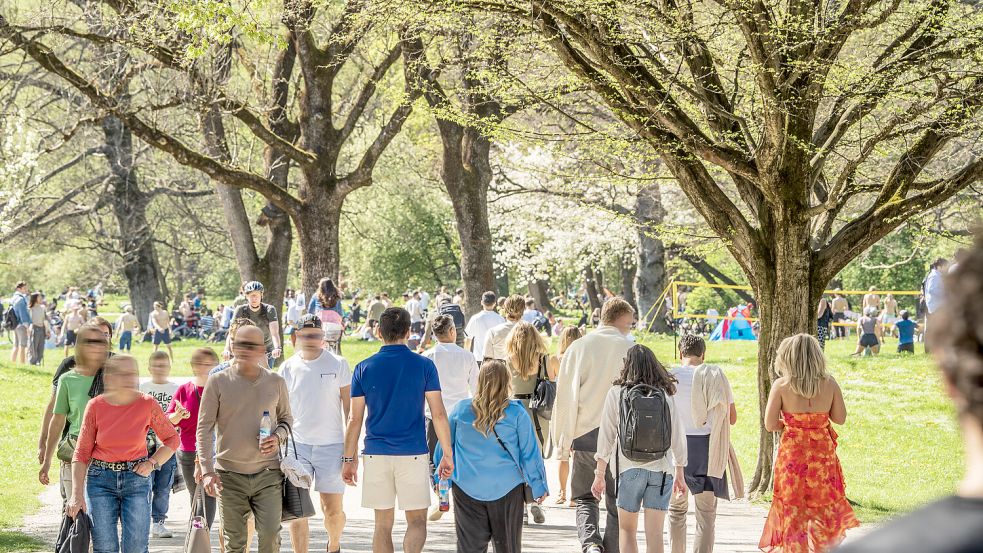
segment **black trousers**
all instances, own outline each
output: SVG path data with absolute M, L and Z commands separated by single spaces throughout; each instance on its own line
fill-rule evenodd
M 455 484 L 453 488 L 454 510 L 457 544 L 457 553 L 487 553 L 489 542 L 493 543 L 495 553 L 520 553 L 523 521 L 525 510 L 523 485 L 519 485 L 500 499 L 493 501 L 481 501 L 470 497 Z
M 194 452 L 176 451 L 179 468 L 186 484 L 187 489 L 193 501 L 197 486 L 194 476 L 196 453 Z M 204 514 L 209 528 L 212 528 L 215 516 L 217 504 L 217 499 L 205 493 L 204 496 Z M 200 510 L 195 514 L 202 514 Z
M 609 469 L 606 473 L 605 507 L 607 514 L 603 536 L 599 526 L 600 522 L 599 502 L 593 495 L 591 491 L 596 463 L 593 451 L 573 450 L 571 454 L 571 497 L 576 503 L 576 515 L 579 539 L 583 550 L 594 545 L 600 546 L 605 553 L 619 553 L 618 513 L 616 503 L 616 483 Z

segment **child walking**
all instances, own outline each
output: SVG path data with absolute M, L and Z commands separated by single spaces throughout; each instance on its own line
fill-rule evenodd
M 169 538 L 173 535 L 164 525 L 169 507 L 170 494 L 177 465 L 177 457 L 173 455 L 151 475 L 152 483 L 151 498 L 151 535 L 155 538 Z M 152 381 L 141 384 L 140 391 L 153 397 L 161 406 L 162 412 L 167 410 L 179 385 L 168 380 L 171 369 L 171 360 L 167 353 L 160 351 L 156 351 L 151 354 L 149 361 L 149 370 Z M 148 436 L 148 447 L 152 456 L 157 446 L 156 436 L 151 432 Z

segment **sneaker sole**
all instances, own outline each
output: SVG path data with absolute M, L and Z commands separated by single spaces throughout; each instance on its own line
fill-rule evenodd
M 530 509 L 532 514 L 533 520 L 536 524 L 543 524 L 545 521 L 545 516 L 541 508 L 537 509 Z

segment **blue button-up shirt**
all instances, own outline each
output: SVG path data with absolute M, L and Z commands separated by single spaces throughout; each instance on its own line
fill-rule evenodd
M 494 428 L 509 451 L 504 450 L 493 432 L 486 437 L 474 428 L 475 415 L 471 407 L 472 399 L 466 399 L 459 402 L 449 415 L 451 435 L 454 454 L 454 471 L 451 480 L 469 496 L 480 501 L 494 501 L 502 498 L 523 482 L 523 476 L 532 489 L 534 497 L 542 497 L 548 493 L 545 467 L 532 422 L 526 410 L 519 401 L 511 400 L 502 418 Z M 443 449 L 438 445 L 435 454 L 435 463 L 439 465 Z M 517 462 L 522 468 L 521 474 Z
M 26 325 L 31 324 L 31 316 L 27 305 L 28 303 L 27 296 L 19 292 L 15 292 L 12 298 L 12 306 L 17 317 L 19 325 Z

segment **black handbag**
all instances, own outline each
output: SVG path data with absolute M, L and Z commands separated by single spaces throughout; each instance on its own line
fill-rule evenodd
M 536 498 L 534 497 L 532 489 L 525 477 L 524 471 L 516 458 L 512 454 L 498 435 L 497 430 L 493 427 L 492 429 L 497 441 L 516 465 L 523 480 L 523 495 L 525 504 L 531 504 L 536 503 Z
M 285 475 L 282 487 L 282 510 L 281 521 L 286 522 L 303 518 L 308 518 L 315 515 L 315 509 L 311 498 L 309 489 L 302 488 L 295 486 Z M 285 428 L 288 435 L 289 445 L 285 448 L 286 454 L 289 454 L 289 446 L 293 445 L 293 452 L 295 459 L 299 459 L 291 427 L 286 422 L 279 422 L 277 428 Z

